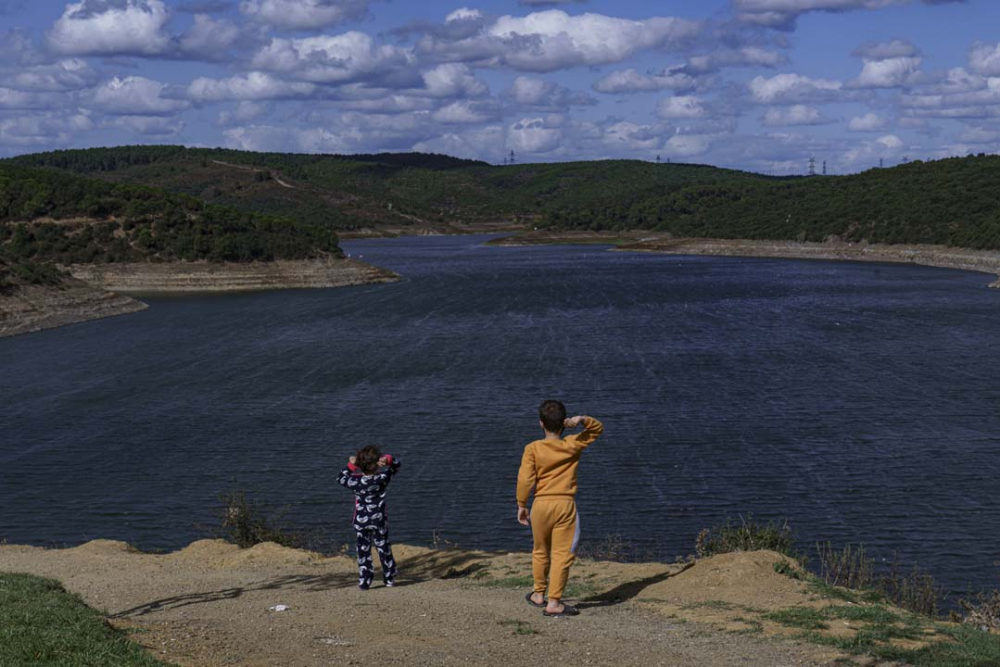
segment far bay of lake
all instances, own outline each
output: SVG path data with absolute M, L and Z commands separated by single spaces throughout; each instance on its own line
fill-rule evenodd
M 872 555 L 923 565 L 954 590 L 1000 585 L 1000 354 L 1000 295 L 982 274 L 909 266 L 616 253 L 601 247 L 483 247 L 483 237 L 431 237 L 347 242 L 347 252 L 405 276 L 396 284 L 336 289 L 147 299 L 152 308 L 142 313 L 0 340 L 0 538 L 17 543 L 68 545 L 96 538 L 123 539 L 143 548 L 177 548 L 206 534 L 224 491 L 241 489 L 270 506 L 290 505 L 289 524 L 316 532 L 327 547 L 351 541 L 351 496 L 335 482 L 343 462 L 361 444 L 376 443 L 402 459 L 403 468 L 389 490 L 390 525 L 395 541 L 428 544 L 434 534 L 464 547 L 527 551 L 531 535 L 514 521 L 514 484 L 523 445 L 538 435 L 536 406 L 542 398 L 559 397 L 572 411 L 603 419 L 607 432 L 583 457 L 578 501 L 585 542 L 614 535 L 668 559 L 691 552 L 698 530 L 739 514 L 788 521 L 806 550 L 817 541 L 865 543 Z

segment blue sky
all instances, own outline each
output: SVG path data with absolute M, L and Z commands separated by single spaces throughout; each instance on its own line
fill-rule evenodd
M 777 174 L 802 173 L 812 155 L 832 173 L 848 173 L 903 161 L 998 151 L 1000 135 L 1000 3 L 983 0 L 617 0 L 80 0 L 76 2 L 0 0 L 0 156 L 63 148 L 142 143 L 164 143 L 299 152 L 431 151 L 498 162 L 513 149 L 519 162 L 612 158 L 697 162 Z

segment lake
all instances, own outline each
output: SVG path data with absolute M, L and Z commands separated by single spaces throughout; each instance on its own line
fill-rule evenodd
M 403 274 L 401 283 L 350 288 L 147 299 L 152 308 L 141 313 L 0 340 L 0 537 L 16 543 L 70 545 L 96 538 L 121 539 L 148 549 L 179 548 L 216 525 L 220 493 L 240 489 L 270 507 L 289 506 L 288 524 L 311 531 L 328 549 L 351 541 L 351 495 L 335 483 L 340 468 L 357 447 L 374 442 L 402 459 L 402 470 L 390 488 L 389 513 L 394 541 L 423 544 L 441 541 L 485 549 L 528 550 L 531 534 L 515 522 L 514 486 L 522 447 L 538 435 L 537 404 L 550 396 L 605 422 L 605 435 L 587 451 L 581 464 L 579 505 L 585 545 L 614 534 L 663 560 L 691 553 L 698 530 L 738 515 L 787 520 L 806 550 L 818 541 L 865 543 L 873 556 L 923 565 L 954 590 L 1000 585 L 1000 381 L 1000 294 L 983 274 L 912 266 L 619 253 L 600 246 L 490 247 L 476 236 L 346 241 L 347 253 Z

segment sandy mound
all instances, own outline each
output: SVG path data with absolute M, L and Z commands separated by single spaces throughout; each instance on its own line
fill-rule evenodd
M 123 554 L 137 553 L 135 549 L 125 542 L 121 541 L 99 539 L 93 540 L 79 546 L 65 550 L 68 552 L 91 556 L 117 557 Z
M 790 560 L 783 555 L 770 551 L 728 553 L 700 560 L 692 567 L 662 582 L 648 587 L 642 595 L 667 600 L 683 600 L 688 603 L 694 603 L 718 600 L 735 605 L 776 608 L 801 604 L 805 595 L 805 584 L 775 571 L 775 564 Z
M 188 564 L 208 569 L 222 568 L 226 569 L 254 567 L 294 565 L 301 565 L 321 560 L 321 556 L 313 552 L 285 547 L 269 542 L 256 545 L 248 549 L 244 549 L 220 539 L 214 540 L 198 540 L 180 551 L 167 554 L 164 559 L 177 564 Z

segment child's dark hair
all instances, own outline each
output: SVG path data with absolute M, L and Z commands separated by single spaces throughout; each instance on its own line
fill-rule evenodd
M 374 474 L 378 469 L 378 462 L 381 457 L 380 449 L 374 445 L 368 445 L 357 451 L 355 458 L 355 463 L 360 470 L 366 474 Z
M 564 422 L 566 418 L 566 410 L 564 406 L 561 402 L 554 400 L 546 400 L 541 403 L 539 410 L 539 416 L 545 430 L 551 433 L 561 433 L 564 429 Z

